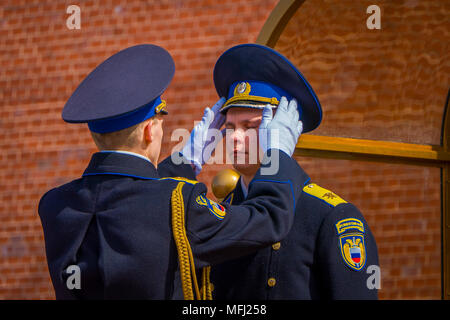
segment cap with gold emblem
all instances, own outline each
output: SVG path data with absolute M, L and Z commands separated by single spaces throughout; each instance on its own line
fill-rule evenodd
M 288 100 L 295 98 L 298 102 L 300 117 L 303 123 L 303 132 L 311 131 L 318 127 L 322 118 L 321 106 L 315 93 L 305 78 L 295 66 L 286 58 L 276 51 L 266 46 L 255 44 L 242 44 L 229 49 L 220 56 L 214 68 L 214 81 L 216 90 L 220 97 L 226 96 L 227 100 L 220 111 L 224 114 L 230 107 L 262 108 L 269 103 L 275 109 L 284 95 Z

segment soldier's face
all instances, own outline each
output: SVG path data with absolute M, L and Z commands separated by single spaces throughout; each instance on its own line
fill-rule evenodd
M 262 110 L 247 108 L 233 107 L 228 110 L 226 116 L 225 129 L 226 127 L 226 148 L 228 155 L 233 162 L 233 167 L 241 173 L 250 175 L 256 173 L 260 165 L 260 160 L 262 157 L 259 146 L 258 129 L 262 119 Z

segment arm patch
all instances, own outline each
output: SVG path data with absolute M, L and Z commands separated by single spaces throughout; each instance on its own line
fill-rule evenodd
M 202 194 L 198 196 L 197 195 L 196 201 L 200 206 L 204 206 L 208 208 L 209 212 L 214 215 L 217 219 L 221 220 L 225 217 L 226 213 L 226 210 L 222 205 L 215 202 L 209 199 L 203 194 Z

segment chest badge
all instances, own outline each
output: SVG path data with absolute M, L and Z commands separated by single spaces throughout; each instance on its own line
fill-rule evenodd
M 341 254 L 345 262 L 350 268 L 354 270 L 359 271 L 365 266 L 366 260 L 366 252 L 363 234 L 357 233 L 353 233 L 349 234 L 346 234 L 339 237 L 340 246 Z

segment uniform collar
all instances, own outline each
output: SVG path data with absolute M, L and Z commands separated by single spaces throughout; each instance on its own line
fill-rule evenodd
M 240 185 L 244 200 L 245 198 L 246 200 L 248 193 L 248 187 L 245 186 L 244 180 L 241 175 L 240 181 Z
M 239 204 L 244 201 L 245 201 L 246 197 L 246 195 L 244 195 L 243 186 L 242 187 L 243 182 L 241 182 L 242 178 L 241 176 L 236 184 L 235 189 L 232 191 L 230 193 L 225 199 L 227 199 L 231 200 L 231 204 L 233 205 L 235 204 Z M 229 198 L 232 197 L 232 199 Z
M 82 176 L 99 175 L 114 175 L 129 176 L 142 179 L 155 179 L 159 178 L 157 170 L 151 162 L 147 159 L 145 159 L 134 154 L 119 152 L 98 152 L 93 154 L 88 166 Z
M 146 157 L 140 154 L 128 151 L 120 150 L 103 150 L 99 152 L 102 153 L 119 153 L 131 155 L 138 157 L 147 161 L 151 163 L 151 161 Z
M 236 184 L 235 189 L 229 193 L 229 195 L 224 199 L 230 199 L 231 195 L 233 193 L 232 204 L 239 204 L 244 201 L 246 200 L 248 193 L 248 188 L 245 188 L 244 182 L 242 180 L 242 176 L 241 176 Z M 303 187 L 310 183 L 311 179 L 301 167 L 300 168 L 300 172 L 301 178 L 303 182 Z

